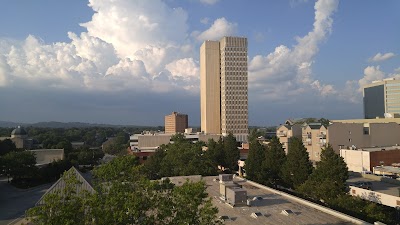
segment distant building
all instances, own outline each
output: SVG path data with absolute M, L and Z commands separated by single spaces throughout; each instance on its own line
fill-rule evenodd
M 73 149 L 77 149 L 85 146 L 85 142 L 81 141 L 83 142 L 78 142 L 74 141 L 76 142 L 71 142 L 72 147 Z
M 340 149 L 353 148 L 363 148 L 374 147 L 391 146 L 400 145 L 400 118 L 384 118 L 380 119 L 372 119 L 350 120 L 333 120 L 331 125 L 329 125 L 327 135 L 327 142 L 331 145 L 335 152 L 339 154 Z
M 161 145 L 171 143 L 171 138 L 174 134 L 167 134 L 160 132 L 156 133 L 152 132 L 146 132 L 141 134 L 135 134 L 130 136 L 130 146 L 128 151 L 130 155 L 131 154 L 138 156 L 141 162 L 147 160 L 148 157 L 155 153 L 155 152 Z M 204 134 L 200 132 L 194 133 L 190 132 L 193 130 L 189 127 L 184 134 L 183 132 L 184 138 L 193 142 L 203 141 L 203 142 L 207 143 L 209 139 L 213 139 L 214 141 L 218 141 L 221 135 L 217 134 Z
M 364 119 L 371 119 L 379 117 L 382 118 L 386 116 L 395 117 L 400 114 L 400 80 L 396 80 L 395 78 L 391 78 L 378 81 L 376 81 L 363 87 Z
M 0 137 L 0 140 L 10 139 L 15 145 L 17 149 L 31 149 L 35 147 L 37 147 L 34 139 L 28 137 L 28 133 L 27 132 L 23 127 L 19 126 L 18 127 L 14 129 L 11 133 L 10 137 Z
M 247 142 L 248 134 L 248 81 L 247 48 L 247 38 L 239 37 L 224 37 L 219 41 L 205 41 L 200 48 L 200 91 L 201 113 L 201 131 L 207 134 L 221 134 L 225 136 L 231 133 L 241 142 Z
M 286 152 L 291 137 L 298 137 L 300 128 L 300 134 L 303 144 L 306 148 L 311 161 L 316 162 L 320 161 L 321 150 L 329 143 L 337 154 L 339 154 L 341 149 L 357 149 L 375 147 L 380 147 L 400 145 L 400 118 L 379 118 L 377 119 L 366 119 L 344 120 L 332 120 L 328 127 L 326 127 L 320 123 L 311 123 L 297 124 L 286 121 L 284 125 L 279 126 L 276 133 Z
M 184 114 L 181 114 L 177 112 L 172 112 L 172 114 L 168 115 L 165 116 L 165 133 L 168 134 L 184 133 L 186 128 L 188 128 L 188 115 Z
M 289 144 L 290 138 L 295 137 L 301 138 L 302 134 L 302 129 L 300 124 L 293 124 L 289 121 L 286 121 L 285 124 L 277 127 L 276 135 L 278 138 L 287 155 L 288 150 L 288 146 Z
M 320 159 L 321 150 L 327 143 L 327 128 L 320 123 L 311 123 L 307 124 L 302 125 L 302 139 L 303 143 L 306 148 L 308 153 L 309 153 L 309 157 L 312 162 L 316 162 L 321 160 Z
M 35 154 L 36 162 L 36 166 L 43 166 L 59 160 L 64 160 L 64 149 L 36 149 L 32 150 L 28 150 L 31 152 Z
M 357 172 L 368 171 L 373 171 L 373 168 L 379 166 L 390 166 L 393 164 L 400 163 L 400 146 L 390 146 L 388 147 L 380 147 L 362 148 L 354 149 L 352 148 L 340 149 L 340 156 L 342 156 L 348 167 L 349 171 Z

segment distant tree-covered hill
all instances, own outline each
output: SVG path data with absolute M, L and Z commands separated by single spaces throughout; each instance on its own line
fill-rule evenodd
M 145 127 L 149 127 L 147 126 L 127 125 L 121 125 L 101 124 L 92 123 L 72 122 L 60 122 L 52 121 L 48 122 L 28 123 L 23 123 L 4 121 L 0 121 L 0 127 L 15 127 L 19 126 L 30 127 L 53 128 L 74 128 L 95 127 Z

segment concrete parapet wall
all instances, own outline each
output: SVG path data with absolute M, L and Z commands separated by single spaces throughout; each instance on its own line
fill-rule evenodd
M 350 194 L 354 196 L 357 196 L 363 199 L 374 202 L 391 207 L 396 207 L 400 206 L 400 197 L 398 197 L 391 195 L 386 194 L 365 189 L 352 186 L 350 186 Z
M 299 203 L 318 210 L 328 214 L 344 220 L 355 224 L 361 224 L 366 225 L 371 224 L 367 222 L 348 215 L 337 211 L 317 204 L 300 198 L 289 194 L 284 192 L 279 191 L 275 189 L 268 187 L 249 180 L 246 181 L 254 186 L 268 191 L 282 196 L 286 198 Z

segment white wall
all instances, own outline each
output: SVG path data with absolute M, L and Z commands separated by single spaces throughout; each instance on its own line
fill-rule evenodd
M 340 156 L 342 156 L 347 165 L 349 171 L 357 172 L 368 171 L 372 171 L 372 168 L 370 168 L 370 152 L 357 150 L 353 150 L 341 149 L 340 152 Z
M 350 186 L 350 194 L 354 196 L 357 196 L 364 199 L 384 205 L 392 207 L 396 207 L 399 206 L 400 208 L 400 197 L 398 197 L 391 195 L 386 194 L 368 190 L 352 186 Z

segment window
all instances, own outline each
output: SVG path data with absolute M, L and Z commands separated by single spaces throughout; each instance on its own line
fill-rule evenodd
M 369 135 L 370 134 L 370 130 L 369 127 L 364 127 L 363 130 L 364 135 Z

